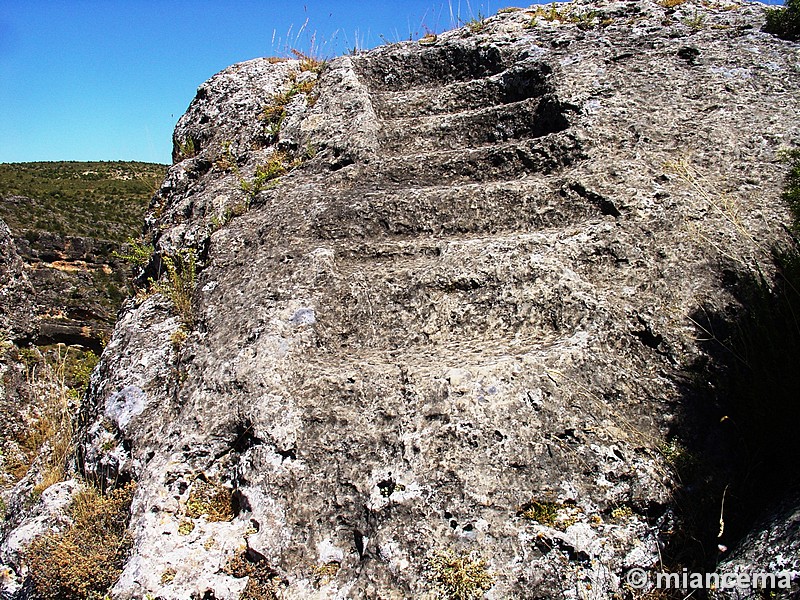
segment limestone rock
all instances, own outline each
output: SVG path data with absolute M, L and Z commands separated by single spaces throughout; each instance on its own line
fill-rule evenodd
M 777 578 L 772 587 L 777 593 L 785 593 L 785 584 L 790 580 L 794 582 L 796 592 L 796 581 L 800 574 L 800 502 L 800 497 L 796 491 L 770 509 L 767 518 L 757 525 L 753 530 L 719 566 L 717 570 L 719 575 L 731 577 L 743 577 L 744 581 L 752 581 L 753 577 L 772 574 L 786 579 L 782 582 Z M 738 598 L 753 590 L 745 589 L 735 589 L 721 590 L 716 597 L 721 598 Z
M 676 432 L 690 367 L 704 358 L 691 317 L 701 305 L 723 308 L 733 301 L 721 275 L 725 265 L 769 264 L 769 248 L 784 239 L 780 224 L 789 218 L 778 197 L 783 170 L 778 151 L 800 142 L 797 47 L 760 32 L 762 6 L 754 3 L 699 3 L 689 0 L 673 10 L 652 2 L 574 2 L 561 19 L 531 21 L 535 10 L 507 12 L 424 43 L 406 42 L 331 61 L 320 74 L 306 75 L 300 61 L 255 60 L 230 67 L 204 84 L 175 130 L 176 160 L 155 200 L 149 222 L 162 256 L 193 247 L 201 266 L 194 289 L 194 327 L 182 343 L 176 336 L 181 321 L 161 294 L 127 304 L 94 377 L 82 418 L 80 465 L 103 478 L 134 477 L 133 553 L 112 594 L 114 598 L 239 598 L 253 581 L 271 582 L 285 598 L 423 598 L 438 593 L 433 555 L 450 550 L 482 557 L 493 582 L 486 598 L 606 598 L 625 593 L 625 574 L 634 567 L 653 569 L 675 520 L 676 477 L 661 448 Z M 281 93 L 286 101 L 276 130 L 265 116 Z M 289 172 L 276 179 L 263 176 L 277 159 Z

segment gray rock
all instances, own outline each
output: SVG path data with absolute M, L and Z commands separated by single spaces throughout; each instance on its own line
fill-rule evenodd
M 82 467 L 112 481 L 122 474 L 138 481 L 132 516 L 133 552 L 112 597 L 239 598 L 248 581 L 230 565 L 244 554 L 256 570 L 277 578 L 284 598 L 403 598 L 436 596 L 431 556 L 448 549 L 482 556 L 495 581 L 485 598 L 606 598 L 625 593 L 625 573 L 632 568 L 657 569 L 662 542 L 675 521 L 677 478 L 661 451 L 677 422 L 688 368 L 705 357 L 690 317 L 701 305 L 722 309 L 734 301 L 719 275 L 724 265 L 765 265 L 789 215 L 778 198 L 783 169 L 778 151 L 800 142 L 797 47 L 759 32 L 763 9 L 757 3 L 701 4 L 689 1 L 672 11 L 652 2 L 574 2 L 561 10 L 598 11 L 589 30 L 567 18 L 526 28 L 533 15 L 519 10 L 489 18 L 477 33 L 466 27 L 440 35 L 432 44 L 402 43 L 329 62 L 312 91 L 293 96 L 276 138 L 265 133 L 262 110 L 303 75 L 298 61 L 255 60 L 230 67 L 204 84 L 175 130 L 176 160 L 154 203 L 149 224 L 164 255 L 191 246 L 201 259 L 194 300 L 197 325 L 181 345 L 173 341 L 181 322 L 161 295 L 127 303 L 91 384 L 79 442 Z M 279 150 L 305 159 L 285 176 L 254 189 L 256 174 Z M 232 501 L 224 519 L 197 510 L 199 493 L 207 488 Z M 552 508 L 551 516 L 532 519 L 536 502 Z M 226 220 L 236 205 L 250 210 Z M 189 138 L 195 155 L 183 155 Z

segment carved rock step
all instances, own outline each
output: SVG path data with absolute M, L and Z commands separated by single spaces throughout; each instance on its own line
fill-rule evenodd
M 450 150 L 494 144 L 510 140 L 537 137 L 564 130 L 568 127 L 568 122 L 557 99 L 550 95 L 535 99 L 529 99 L 506 105 L 485 107 L 447 115 L 402 118 L 384 121 L 380 140 L 385 150 L 393 154 Z
M 610 226 L 595 219 L 576 226 L 543 230 L 537 232 L 386 239 L 303 240 L 285 237 L 281 244 L 260 242 L 258 231 L 221 230 L 221 234 L 238 244 L 216 245 L 228 249 L 212 257 L 215 267 L 207 275 L 222 284 L 203 301 L 215 306 L 231 305 L 227 321 L 244 330 L 258 329 L 268 307 L 295 306 L 282 316 L 289 327 L 303 327 L 313 334 L 315 351 L 337 353 L 343 349 L 385 351 L 474 340 L 477 348 L 489 338 L 501 345 L 517 339 L 552 339 L 584 327 L 595 318 L 602 296 L 574 267 L 571 256 L 564 254 L 565 241 Z M 258 247 L 256 262 L 241 262 L 237 248 Z M 234 290 L 223 285 L 234 268 L 244 276 Z M 259 209 L 248 214 L 254 223 L 262 221 Z M 249 306 L 261 306 L 255 313 L 236 298 L 248 298 Z M 229 330 L 212 335 L 233 335 Z M 618 285 L 612 277 L 608 284 Z
M 396 236 L 445 235 L 464 233 L 489 233 L 518 230 L 528 231 L 574 223 L 588 218 L 599 217 L 602 213 L 598 205 L 575 194 L 568 194 L 558 187 L 558 182 L 549 183 L 539 177 L 508 181 L 497 181 L 484 184 L 474 183 L 452 186 L 415 187 L 402 190 L 360 189 L 323 199 L 312 216 L 314 235 L 324 239 Z
M 552 92 L 553 88 L 549 76 L 552 70 L 548 64 L 537 62 L 529 64 L 525 64 L 486 78 L 442 84 L 434 87 L 421 87 L 398 91 L 390 91 L 374 89 L 370 92 L 373 107 L 379 118 L 386 119 L 432 115 L 456 112 L 483 107 L 517 102 L 530 98 L 540 97 Z
M 331 349 L 344 347 L 389 349 L 441 344 L 470 339 L 502 338 L 556 336 L 561 332 L 575 330 L 592 317 L 596 302 L 587 291 L 587 285 L 578 275 L 563 267 L 547 253 L 558 235 L 555 231 L 547 234 L 438 240 L 440 254 L 380 261 L 363 257 L 348 257 L 337 253 L 331 270 L 314 284 L 317 309 L 315 330 L 322 345 Z
M 353 58 L 353 63 L 359 76 L 371 89 L 386 90 L 405 90 L 415 87 L 436 86 L 457 81 L 467 81 L 488 77 L 502 72 L 505 68 L 500 50 L 494 46 L 482 46 L 472 41 L 463 41 L 441 46 L 420 49 L 417 43 L 397 44 L 391 47 L 393 51 L 379 50 L 367 56 Z
M 376 163 L 364 171 L 364 178 L 421 186 L 505 180 L 524 176 L 530 173 L 548 174 L 561 169 L 583 156 L 579 142 L 569 132 L 559 132 L 530 140 L 502 143 L 475 149 L 459 149 L 390 157 Z
M 515 361 L 519 356 L 544 357 L 553 352 L 559 352 L 559 348 L 569 349 L 575 335 L 580 336 L 582 332 L 552 332 L 531 330 L 510 336 L 505 331 L 489 332 L 477 339 L 463 335 L 446 340 L 439 340 L 435 343 L 427 342 L 421 345 L 389 347 L 361 347 L 350 343 L 346 354 L 332 353 L 329 348 L 320 347 L 320 354 L 311 357 L 307 365 L 309 372 L 328 373 L 342 372 L 368 364 L 382 368 L 400 363 L 414 365 L 421 370 L 439 374 L 448 368 L 468 368 Z

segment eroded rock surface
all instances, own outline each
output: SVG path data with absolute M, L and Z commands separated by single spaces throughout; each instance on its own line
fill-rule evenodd
M 318 75 L 295 61 L 254 60 L 228 68 L 204 84 L 175 131 L 176 148 L 191 139 L 194 153 L 172 166 L 149 219 L 163 255 L 194 247 L 202 263 L 194 294 L 195 324 L 185 341 L 175 340 L 181 321 L 161 294 L 127 305 L 92 380 L 80 451 L 83 468 L 114 480 L 137 480 L 132 522 L 134 551 L 112 595 L 116 598 L 239 598 L 253 581 L 271 581 L 286 598 L 422 598 L 438 592 L 431 557 L 450 548 L 482 557 L 494 580 L 486 598 L 604 598 L 626 594 L 625 575 L 631 568 L 655 569 L 674 525 L 676 477 L 662 449 L 676 435 L 690 372 L 703 358 L 691 317 L 701 305 L 723 308 L 732 301 L 721 275 L 726 268 L 766 264 L 788 215 L 778 196 L 784 169 L 777 152 L 800 142 L 797 46 L 761 33 L 761 4 L 683 4 L 672 10 L 650 2 L 605 2 L 587 23 L 544 19 L 530 29 L 531 12 L 513 11 L 426 41 L 398 44 L 331 61 Z M 305 80 L 313 84 L 291 96 L 276 136 L 261 118 L 276 95 Z M 258 175 L 279 150 L 301 163 L 283 177 L 258 185 Z M 248 578 L 232 564 L 242 556 L 250 565 Z M 589 3 L 576 3 L 568 10 L 589 12 Z

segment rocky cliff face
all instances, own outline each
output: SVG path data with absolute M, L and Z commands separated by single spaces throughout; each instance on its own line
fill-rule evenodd
M 0 305 L 0 329 L 13 338 L 23 338 L 31 335 L 34 290 L 29 280 L 25 265 L 16 248 L 10 231 L 4 222 L 0 221 L 0 297 L 3 301 Z
M 120 248 L 121 244 L 77 236 L 66 236 L 46 231 L 29 231 L 26 236 L 13 236 L 6 223 L 0 220 L 0 245 L 2 252 L 0 267 L 0 283 L 4 305 L 0 310 L 0 335 L 2 340 L 12 342 L 18 346 L 59 344 L 78 345 L 91 349 L 99 354 L 111 332 L 122 296 L 119 288 L 126 289 L 127 267 L 122 261 L 112 258 L 112 252 Z
M 56 344 L 79 345 L 100 353 L 111 332 L 126 284 L 128 269 L 124 262 L 112 256 L 123 247 L 118 243 L 77 236 L 65 236 L 50 232 L 31 232 L 15 239 L 15 255 L 19 256 L 33 291 L 31 299 L 35 307 L 27 326 L 26 335 L 8 334 L 20 346 L 30 343 L 38 345 Z
M 797 46 L 760 32 L 763 8 L 755 3 L 684 3 L 672 10 L 651 2 L 577 3 L 551 11 L 511 11 L 445 34 L 333 60 L 320 71 L 309 61 L 254 60 L 230 67 L 203 84 L 175 132 L 177 160 L 154 201 L 150 222 L 160 256 L 198 256 L 191 315 L 178 315 L 162 293 L 127 303 L 92 381 L 78 445 L 81 470 L 112 482 L 137 480 L 132 519 L 133 551 L 112 594 L 114 598 L 317 598 L 479 597 L 498 598 L 609 598 L 633 593 L 625 577 L 635 567 L 654 573 L 680 522 L 678 461 L 684 439 L 719 439 L 723 423 L 700 433 L 685 420 L 702 395 L 692 383 L 704 377 L 697 311 L 725 311 L 736 305 L 728 287 L 731 273 L 770 264 L 770 247 L 785 241 L 780 224 L 789 220 L 778 196 L 784 169 L 777 153 L 800 142 Z M 473 595 L 457 596 L 445 581 L 460 559 Z

